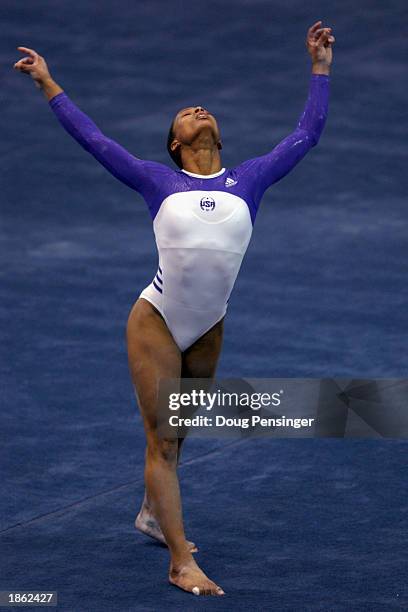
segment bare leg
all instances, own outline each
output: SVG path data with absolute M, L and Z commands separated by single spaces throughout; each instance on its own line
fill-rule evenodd
M 215 375 L 218 362 L 222 346 L 224 327 L 224 319 L 222 319 L 203 336 L 199 339 L 190 347 L 182 353 L 182 367 L 181 378 L 203 378 L 208 379 L 208 388 Z M 184 567 L 172 563 L 170 569 L 170 581 L 178 586 L 182 586 L 184 575 L 183 577 Z M 179 440 L 178 459 L 180 458 L 181 447 L 184 440 Z
M 166 541 L 164 535 L 156 518 L 153 513 L 151 505 L 149 502 L 146 490 L 145 490 L 143 502 L 135 521 L 135 528 L 146 535 L 147 535 L 166 545 Z M 178 439 L 177 460 L 177 466 L 178 466 L 181 454 L 181 449 L 184 439 Z M 194 542 L 187 540 L 187 544 L 191 552 L 194 553 L 199 550 Z
M 170 551 L 171 559 L 169 581 L 190 592 L 197 586 L 201 594 L 222 595 L 223 591 L 203 573 L 194 560 L 184 534 L 180 493 L 176 469 L 177 465 L 178 443 L 177 439 L 162 439 L 157 435 L 156 420 L 158 385 L 160 378 L 179 378 L 181 374 L 182 356 L 162 318 L 150 303 L 142 299 L 138 299 L 129 316 L 127 328 L 127 337 L 129 366 L 140 409 L 143 417 L 147 440 L 145 475 L 147 498 L 160 527 Z
M 221 320 L 203 336 L 190 347 L 182 353 L 182 370 L 181 374 L 182 378 L 208 378 L 210 383 L 215 374 L 217 365 L 221 350 L 223 337 L 224 320 Z M 141 508 L 135 520 L 135 527 L 146 535 L 152 537 L 166 545 L 166 542 L 157 520 L 153 513 L 146 491 L 145 492 Z M 177 462 L 177 466 L 179 464 L 181 455 L 181 449 L 185 439 L 178 439 Z M 187 540 L 191 552 L 197 552 L 198 549 L 195 543 Z

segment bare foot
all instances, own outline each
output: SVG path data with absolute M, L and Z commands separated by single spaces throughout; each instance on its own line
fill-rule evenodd
M 192 560 L 178 567 L 172 564 L 170 565 L 169 579 L 170 583 L 196 595 L 209 595 L 220 596 L 225 594 L 222 588 L 209 579 L 199 567 L 193 559 Z
M 135 528 L 147 535 L 157 540 L 166 545 L 166 540 L 156 519 L 146 505 L 143 505 L 135 521 Z M 195 544 L 196 543 L 186 540 L 189 552 L 193 553 L 198 551 L 198 549 Z

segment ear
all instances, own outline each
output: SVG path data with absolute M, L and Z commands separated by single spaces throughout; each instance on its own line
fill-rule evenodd
M 220 151 L 222 148 L 222 141 L 220 141 L 222 140 L 218 141 L 217 146 L 217 147 Z
M 180 142 L 176 139 L 173 139 L 173 140 L 170 146 L 171 151 L 175 151 L 178 146 L 180 146 Z

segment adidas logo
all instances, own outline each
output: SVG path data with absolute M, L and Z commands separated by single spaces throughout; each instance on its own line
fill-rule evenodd
M 234 180 L 231 178 L 227 178 L 225 181 L 225 185 L 226 187 L 230 187 L 237 184 L 238 181 Z

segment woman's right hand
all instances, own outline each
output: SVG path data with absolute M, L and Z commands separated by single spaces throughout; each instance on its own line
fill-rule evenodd
M 14 64 L 14 69 L 18 70 L 23 73 L 30 75 L 38 88 L 42 88 L 44 83 L 48 80 L 51 80 L 51 76 L 48 69 L 45 59 L 32 49 L 20 46 L 16 48 L 27 55 Z

